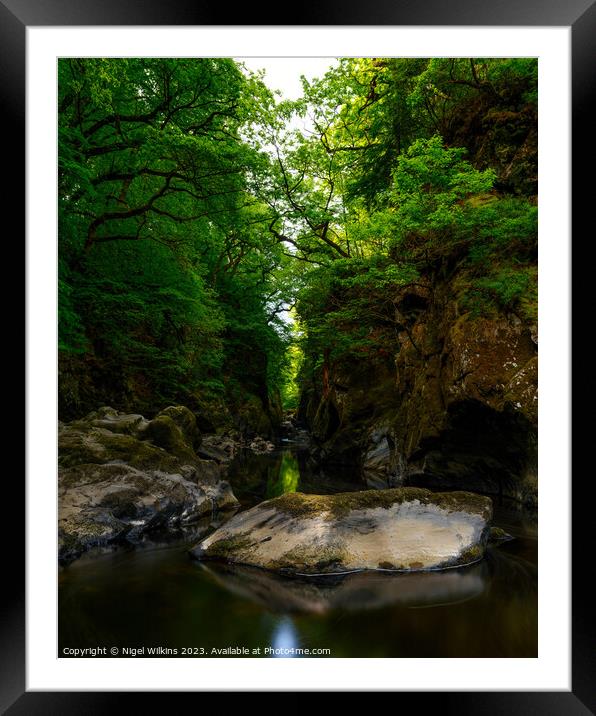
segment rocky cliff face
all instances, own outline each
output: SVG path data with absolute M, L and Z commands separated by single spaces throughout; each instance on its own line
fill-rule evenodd
M 447 279 L 428 276 L 415 286 L 405 287 L 396 302 L 396 337 L 393 361 L 331 366 L 329 396 L 312 386 L 303 392 L 299 415 L 310 427 L 318 446 L 316 457 L 320 463 L 359 464 L 372 484 L 409 485 L 463 489 L 508 496 L 530 505 L 537 502 L 537 326 L 519 316 L 496 311 L 482 317 L 465 310 L 456 274 Z

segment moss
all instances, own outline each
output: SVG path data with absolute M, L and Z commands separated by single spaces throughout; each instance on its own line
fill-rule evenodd
M 187 445 L 195 450 L 200 446 L 201 438 L 200 432 L 197 426 L 197 421 L 195 416 L 189 409 L 184 406 L 169 406 L 160 412 L 156 417 L 166 416 L 172 420 L 180 430 Z
M 93 420 L 110 418 L 114 418 L 118 416 L 118 411 L 113 408 L 109 406 L 102 406 L 96 410 L 89 413 L 80 421 L 73 421 L 72 425 L 78 423 L 82 424 L 91 422 Z
M 484 555 L 484 544 L 478 543 L 470 547 L 462 553 L 456 563 L 463 565 L 479 561 Z
M 64 533 L 64 539 L 69 538 L 78 542 L 90 540 L 88 538 L 110 540 L 114 535 L 113 525 L 98 522 L 79 516 L 77 519 L 64 525 L 64 529 L 69 531 Z M 114 520 L 117 525 L 118 523 Z
M 102 464 L 119 460 L 139 469 L 149 468 L 175 472 L 179 465 L 178 459 L 161 448 L 150 443 L 139 440 L 129 435 L 112 433 L 101 429 L 93 429 L 86 434 L 64 434 L 59 437 L 59 464 L 65 468 L 77 466 L 83 464 Z M 187 449 L 180 456 L 189 459 L 194 459 L 194 454 Z
M 481 515 L 487 521 L 491 519 L 493 510 L 492 501 L 489 497 L 466 491 L 452 491 L 454 492 L 436 493 L 430 493 L 430 497 L 429 501 L 447 510 L 456 511 L 464 509 L 465 511 Z
M 92 522 L 89 522 L 84 525 L 85 536 L 105 537 L 109 537 L 113 534 L 109 525 L 104 525 Z
M 325 496 L 315 495 L 307 495 L 300 493 L 287 493 L 278 497 L 272 499 L 263 504 L 270 505 L 279 511 L 296 518 L 301 517 L 315 516 L 327 509 Z
M 293 517 L 308 517 L 327 513 L 326 519 L 333 520 L 346 516 L 354 510 L 381 508 L 389 508 L 394 505 L 416 500 L 423 504 L 433 504 L 450 511 L 463 510 L 481 515 L 486 519 L 490 519 L 492 512 L 492 504 L 489 498 L 471 493 L 465 492 L 433 493 L 423 488 L 404 487 L 384 490 L 371 490 L 330 495 L 307 495 L 299 493 L 289 493 L 268 501 L 268 505 Z
M 383 561 L 378 563 L 378 568 L 384 570 L 395 570 L 396 566 L 392 563 L 387 561 Z
M 339 567 L 342 563 L 340 558 L 336 557 L 320 560 L 315 563 L 314 568 L 317 571 L 329 571 Z
M 89 485 L 99 483 L 106 481 L 115 481 L 128 476 L 131 472 L 129 467 L 123 463 L 109 464 L 83 463 L 75 466 L 59 470 L 59 481 L 61 487 L 67 488 L 82 484 Z
M 182 431 L 170 416 L 161 414 L 151 421 L 142 432 L 141 439 L 150 439 L 155 445 L 180 458 L 194 460 L 195 456 L 193 449 L 186 443 L 184 435 Z
M 268 436 L 272 436 L 273 432 L 273 427 L 271 417 L 268 413 L 267 408 L 258 396 L 251 394 L 243 394 L 239 399 L 236 405 L 232 410 L 234 414 L 234 422 L 236 427 L 242 434 L 251 436 L 255 435 Z
M 514 539 L 511 535 L 501 528 L 494 526 L 490 528 L 489 539 L 490 542 L 499 542 L 508 541 Z
M 82 435 L 77 434 L 73 435 L 59 436 L 59 456 L 58 461 L 61 466 L 66 467 L 71 467 L 82 464 L 100 464 L 105 461 L 103 456 L 101 448 L 94 443 L 90 445 Z
M 243 550 L 253 548 L 255 543 L 250 537 L 244 534 L 239 534 L 213 542 L 207 549 L 207 556 L 226 559 L 233 555 L 236 555 Z
M 298 545 L 290 550 L 268 565 L 268 569 L 290 572 L 300 572 L 310 574 L 314 574 L 331 571 L 335 568 L 339 568 L 345 561 L 345 553 L 337 547 L 332 545 L 322 547 L 317 549 L 315 558 L 312 545 Z

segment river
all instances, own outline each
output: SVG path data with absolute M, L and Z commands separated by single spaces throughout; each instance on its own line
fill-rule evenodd
M 62 657 L 65 649 L 103 646 L 119 648 L 119 656 L 128 656 L 124 649 L 142 649 L 136 656 L 214 656 L 243 655 L 232 650 L 244 648 L 244 656 L 419 657 L 537 657 L 537 516 L 510 505 L 496 504 L 494 523 L 516 538 L 489 549 L 484 560 L 467 568 L 413 574 L 362 573 L 305 580 L 278 576 L 259 569 L 214 563 L 197 563 L 189 558 L 188 550 L 209 527 L 200 525 L 195 535 L 185 539 L 89 553 L 59 571 L 59 650 Z M 244 452 L 232 464 L 228 478 L 243 508 L 289 491 L 328 493 L 368 488 L 357 475 L 339 471 L 324 475 L 309 468 L 307 452 L 288 445 L 265 455 Z M 159 647 L 170 652 L 157 654 L 148 650 Z

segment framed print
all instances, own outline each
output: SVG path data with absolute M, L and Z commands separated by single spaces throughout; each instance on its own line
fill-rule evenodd
M 184 2 L 145 4 L 142 11 L 115 3 L 2 1 L 3 94 L 8 138 L 26 128 L 27 406 L 26 551 L 15 553 L 14 575 L 26 573 L 26 593 L 18 583 L 3 626 L 6 661 L 2 705 L 11 713 L 106 711 L 127 692 L 254 691 L 411 691 L 463 713 L 587 713 L 594 708 L 593 620 L 580 588 L 590 502 L 573 491 L 573 590 L 571 580 L 571 218 L 588 210 L 587 185 L 577 180 L 571 202 L 571 126 L 574 173 L 590 162 L 587 104 L 594 86 L 591 45 L 596 13 L 588 0 L 565 5 L 435 3 L 419 8 L 301 8 L 299 22 L 260 23 L 241 9 L 233 24 L 219 24 L 221 12 Z M 20 182 L 10 180 L 11 204 L 20 198 Z M 588 442 L 582 423 L 575 441 Z

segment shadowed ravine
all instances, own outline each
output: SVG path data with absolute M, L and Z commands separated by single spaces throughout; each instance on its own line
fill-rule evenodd
M 138 548 L 121 548 L 101 554 L 90 553 L 60 571 L 60 647 L 83 648 L 103 644 L 120 646 L 160 646 L 180 651 L 184 647 L 196 647 L 211 655 L 210 650 L 236 646 L 328 648 L 331 656 L 444 657 L 529 657 L 537 655 L 537 544 L 531 516 L 495 503 L 495 523 L 514 536 L 514 540 L 489 549 L 484 561 L 466 568 L 416 574 L 364 573 L 312 579 L 288 578 L 254 568 L 234 566 L 218 562 L 197 563 L 190 560 L 187 551 L 193 540 Z M 308 470 L 307 453 L 286 448 L 266 455 L 244 454 L 234 462 L 228 476 L 243 508 L 289 491 L 330 492 L 368 487 L 348 473 L 317 475 Z
M 58 479 L 59 651 L 102 646 L 101 656 L 271 656 L 267 649 L 294 649 L 289 655 L 347 657 L 532 657 L 537 655 L 538 358 L 538 58 L 412 57 L 326 57 L 311 75 L 300 60 L 264 58 L 96 58 L 69 57 L 58 61 Z

